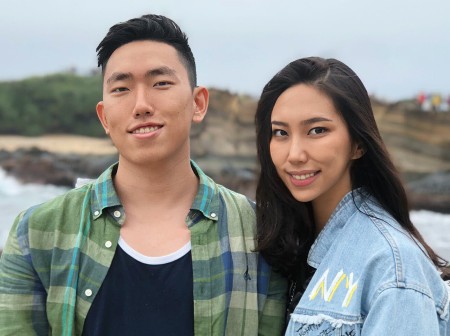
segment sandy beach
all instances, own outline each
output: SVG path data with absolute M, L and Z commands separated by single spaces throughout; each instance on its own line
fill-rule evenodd
M 108 138 L 98 138 L 74 135 L 48 135 L 37 137 L 14 136 L 0 135 L 0 150 L 14 151 L 20 148 L 28 149 L 34 147 L 50 152 L 61 153 L 88 154 L 92 154 L 103 155 L 116 153 L 116 149 Z
M 56 153 L 91 154 L 103 155 L 114 154 L 117 152 L 109 138 L 99 138 L 75 135 L 70 135 L 62 134 L 60 135 L 47 135 L 35 137 L 0 135 L 0 150 L 14 151 L 20 148 L 28 149 L 34 147 L 47 151 Z M 438 171 L 445 171 L 450 170 L 450 163 L 438 158 L 422 155 L 416 152 L 410 151 L 403 148 L 394 147 L 389 149 L 393 156 L 394 162 L 401 171 L 414 171 L 424 173 L 432 173 Z

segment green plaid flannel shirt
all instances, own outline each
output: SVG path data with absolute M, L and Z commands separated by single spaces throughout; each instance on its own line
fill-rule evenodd
M 22 212 L 15 221 L 0 260 L 0 335 L 81 335 L 85 318 L 111 263 L 125 217 L 124 210 L 114 189 L 112 178 L 118 165 L 112 165 L 96 181 L 70 191 L 52 200 Z M 286 291 L 286 281 L 271 269 L 258 253 L 252 252 L 254 248 L 255 223 L 254 208 L 246 197 L 229 190 L 211 180 L 192 162 L 192 166 L 200 181 L 199 190 L 186 221 L 191 233 L 194 301 L 194 326 L 196 335 L 268 335 L 273 336 L 280 335 L 284 326 Z M 124 215 L 117 218 L 117 211 Z

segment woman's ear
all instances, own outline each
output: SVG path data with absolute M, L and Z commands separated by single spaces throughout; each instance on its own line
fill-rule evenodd
M 356 160 L 362 157 L 365 153 L 365 149 L 363 145 L 361 144 L 357 144 L 354 150 L 354 152 L 352 158 L 354 160 Z

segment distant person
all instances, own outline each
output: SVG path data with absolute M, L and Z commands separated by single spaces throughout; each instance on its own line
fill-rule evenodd
M 388 336 L 435 335 L 449 335 L 449 286 L 440 278 L 445 264 L 426 243 L 410 220 L 407 196 L 377 128 L 368 94 L 358 76 L 347 66 L 338 60 L 312 57 L 297 60 L 289 64 L 274 76 L 264 87 L 256 113 L 257 144 L 261 171 L 256 194 L 257 203 L 258 249 L 270 264 L 290 278 L 290 307 L 286 335 L 384 335 Z
M 422 105 L 422 110 L 426 112 L 428 112 L 432 111 L 432 101 L 431 103 L 432 98 L 432 94 L 428 93 L 426 94 L 425 95 L 425 99 Z
M 442 98 L 440 94 L 434 93 L 436 94 L 432 94 L 431 99 L 431 107 L 433 112 L 439 112 L 441 108 Z
M 420 92 L 417 96 L 417 103 L 418 105 L 421 110 L 423 109 L 423 105 L 426 99 L 426 96 L 424 92 Z
M 103 99 L 95 107 L 102 126 L 118 149 L 119 161 L 108 169 L 95 181 L 21 213 L 14 223 L 0 261 L 0 335 L 195 335 L 279 335 L 283 327 L 287 284 L 254 250 L 255 219 L 254 206 L 247 198 L 215 183 L 190 159 L 189 131 L 192 123 L 201 123 L 207 111 L 209 93 L 205 87 L 197 86 L 195 62 L 186 37 L 175 22 L 163 16 L 147 15 L 112 26 L 98 47 L 98 63 L 103 73 Z

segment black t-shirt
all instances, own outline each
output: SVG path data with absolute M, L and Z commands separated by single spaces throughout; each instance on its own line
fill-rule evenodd
M 123 240 L 120 240 L 110 268 L 105 279 L 88 312 L 83 331 L 83 336 L 93 336 L 106 335 L 111 336 L 168 335 L 194 335 L 193 310 L 193 285 L 192 262 L 190 248 L 190 243 L 174 253 L 167 256 L 153 258 L 143 256 L 129 247 Z

